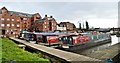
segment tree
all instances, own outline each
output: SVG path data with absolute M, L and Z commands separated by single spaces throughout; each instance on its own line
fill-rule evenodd
M 89 29 L 89 25 L 87 21 L 86 22 L 86 30 L 88 30 Z
M 79 23 L 79 29 L 83 28 L 81 27 L 81 23 Z

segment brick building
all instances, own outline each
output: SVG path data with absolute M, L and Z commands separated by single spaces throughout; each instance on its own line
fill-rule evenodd
M 32 26 L 34 21 L 42 18 L 41 17 L 39 14 L 39 13 L 34 14 L 20 13 L 22 12 L 9 11 L 4 7 L 0 9 L 0 31 L 2 31 L 2 34 L 19 34 L 21 30 L 26 29 L 26 30 L 30 30 Z
M 74 24 L 69 22 L 61 22 L 57 25 L 60 27 L 66 27 L 66 31 L 71 31 L 75 29 L 76 28 Z
M 35 27 L 34 26 L 35 30 L 45 31 L 43 32 L 53 31 L 57 30 L 57 23 L 55 19 L 51 16 L 49 18 L 46 14 L 45 17 L 43 19 L 37 20 L 36 20 L 34 25 Z

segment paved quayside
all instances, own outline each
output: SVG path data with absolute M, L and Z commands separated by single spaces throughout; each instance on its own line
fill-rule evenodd
M 94 58 L 92 58 L 85 56 L 74 53 L 60 50 L 49 47 L 43 46 L 44 45 L 39 45 L 27 42 L 23 40 L 18 39 L 13 37 L 10 37 L 10 39 L 16 41 L 25 45 L 29 47 L 31 47 L 35 49 L 43 52 L 54 56 L 65 60 L 69 62 L 76 61 L 102 61 Z

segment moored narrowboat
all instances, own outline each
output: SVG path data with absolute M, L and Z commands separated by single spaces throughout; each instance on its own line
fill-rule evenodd
M 87 33 L 89 34 L 85 34 L 75 35 L 77 36 L 73 35 L 67 36 L 62 37 L 62 45 L 61 43 L 62 48 L 65 48 L 66 50 L 66 48 L 70 50 L 74 50 L 77 49 L 78 48 L 78 49 L 82 48 L 86 48 L 100 44 L 111 42 L 111 39 L 110 34 L 104 33 L 99 33 L 91 34 Z M 76 47 L 77 47 L 77 48 L 76 48 Z
M 38 33 L 34 34 L 36 35 L 36 43 L 58 43 L 58 35 L 47 33 Z

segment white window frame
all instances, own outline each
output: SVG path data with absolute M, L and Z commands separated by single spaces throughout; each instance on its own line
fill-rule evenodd
M 17 23 L 17 27 L 20 27 L 19 23 L 18 25 Z
M 14 21 L 14 19 L 11 20 Z
M 14 26 L 14 24 L 11 25 Z
M 7 18 L 7 21 L 10 21 L 10 18 Z
M 27 18 L 23 18 L 23 20 L 27 20 Z
M 4 25 L 6 24 L 1 24 L 2 27 L 6 26 Z
M 1 18 L 1 21 L 4 21 L 4 18 Z
M 45 27 L 46 28 L 47 28 L 46 24 Z
M 10 25 L 11 24 L 7 24 L 8 28 Z

